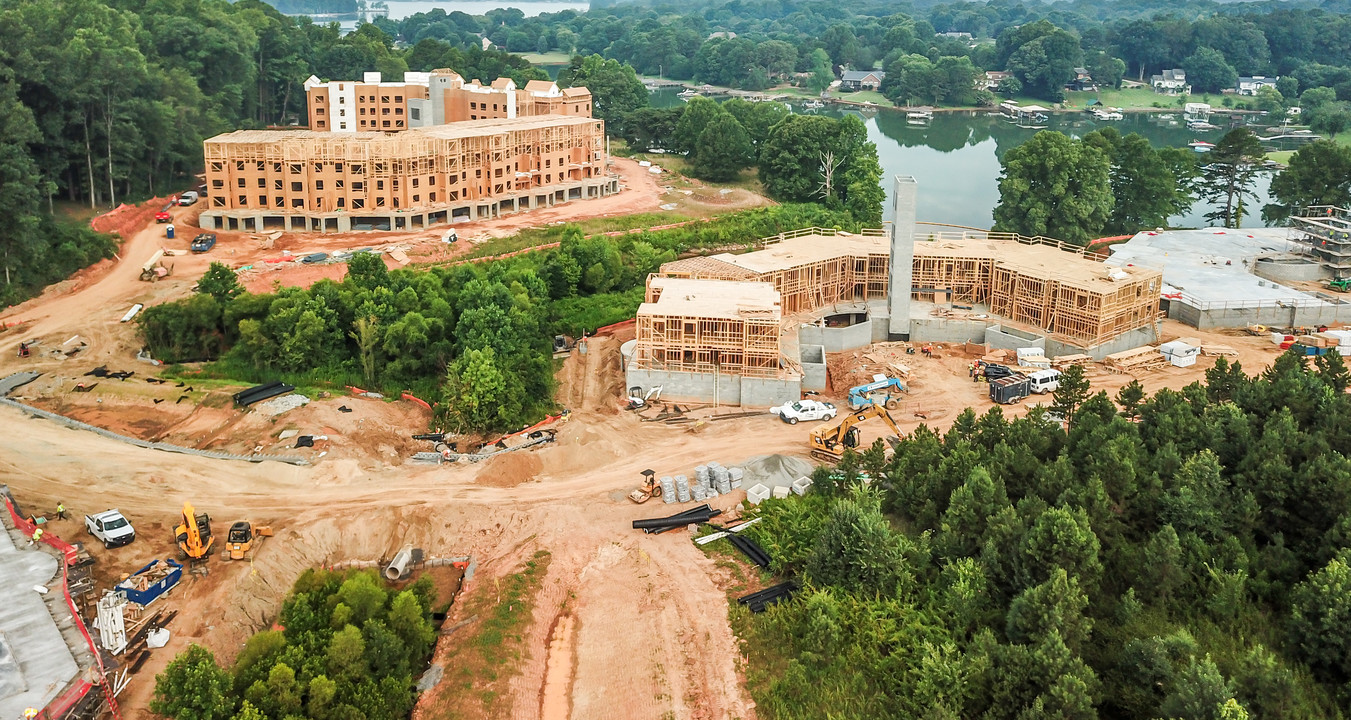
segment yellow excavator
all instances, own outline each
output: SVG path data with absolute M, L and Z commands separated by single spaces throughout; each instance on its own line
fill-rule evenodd
M 262 538 L 274 536 L 271 526 L 263 526 L 253 527 L 247 520 L 233 523 L 227 535 L 226 547 L 228 552 L 221 557 L 226 560 L 242 560 L 249 554 L 255 545 L 261 544 Z
M 214 541 L 210 525 L 210 517 L 205 513 L 196 513 L 191 503 L 185 502 L 182 511 L 182 521 L 174 530 L 175 538 L 183 554 L 189 559 L 195 561 L 203 560 L 210 553 Z
M 809 439 L 812 457 L 830 462 L 838 462 L 843 456 L 845 449 L 858 447 L 860 430 L 858 425 L 872 418 L 881 418 L 898 440 L 903 434 L 885 407 L 879 404 L 867 406 L 862 409 L 843 416 L 840 420 L 832 424 L 822 424 L 812 430 Z

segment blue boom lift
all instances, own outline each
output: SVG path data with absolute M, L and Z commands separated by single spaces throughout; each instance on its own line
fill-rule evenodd
M 907 391 L 904 385 L 897 379 L 878 374 L 874 376 L 873 382 L 851 388 L 849 394 L 849 404 L 853 410 L 858 410 L 875 405 L 882 405 L 893 410 L 899 402 L 899 394 Z

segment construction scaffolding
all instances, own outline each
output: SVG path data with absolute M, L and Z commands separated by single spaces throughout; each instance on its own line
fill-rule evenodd
M 1313 257 L 1329 271 L 1335 280 L 1351 278 L 1351 210 L 1334 206 L 1311 206 L 1303 209 L 1300 214 L 1291 218 L 1292 238 L 1303 245 L 1307 254 Z
M 870 229 L 856 235 L 828 228 L 808 228 L 763 239 L 757 243 L 762 249 L 739 255 L 727 253 L 712 256 L 689 258 L 664 264 L 659 271 L 663 277 L 769 282 L 780 294 L 782 313 L 789 316 L 813 311 L 840 303 L 863 302 L 886 297 L 888 288 L 889 239 L 885 231 Z
M 750 377 L 778 377 L 781 372 L 780 325 L 782 318 L 778 293 L 768 283 L 649 277 L 645 301 L 638 310 L 636 321 L 636 346 L 631 366 L 655 370 Z

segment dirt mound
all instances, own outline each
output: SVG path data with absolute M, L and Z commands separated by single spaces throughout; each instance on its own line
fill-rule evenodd
M 772 487 L 789 485 L 798 478 L 810 475 L 814 467 L 812 463 L 800 458 L 776 454 L 754 456 L 747 459 L 741 466 L 744 472 L 743 487 L 749 487 L 757 483 Z
M 141 231 L 154 216 L 168 201 L 164 198 L 153 198 L 138 205 L 121 205 L 109 212 L 95 217 L 91 222 L 91 227 L 99 232 L 116 234 L 125 240 Z
M 478 476 L 478 483 L 493 487 L 513 487 L 535 479 L 543 469 L 542 463 L 538 455 L 528 450 L 523 450 L 505 454 L 487 461 L 482 472 Z

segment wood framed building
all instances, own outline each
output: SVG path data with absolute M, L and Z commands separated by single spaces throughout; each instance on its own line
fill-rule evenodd
M 742 254 L 725 253 L 712 256 L 683 259 L 664 264 L 660 270 L 661 276 L 729 280 L 751 280 L 770 283 L 780 294 L 783 315 L 794 315 L 841 303 L 851 303 L 886 298 L 888 286 L 889 239 L 884 230 L 868 230 L 854 234 L 823 228 L 808 228 L 760 240 L 762 249 Z
M 979 237 L 956 233 L 914 243 L 913 297 L 924 300 L 988 305 L 992 314 L 1068 340 L 1077 345 L 1090 348 L 1157 320 L 1163 273 L 1143 267 L 1117 268 L 1084 257 L 1080 249 L 1044 239 L 989 234 Z
M 780 325 L 782 318 L 778 293 L 769 283 L 661 277 L 650 277 L 644 303 L 640 305 L 636 318 L 637 343 L 631 365 L 636 368 L 672 372 L 704 373 L 766 378 L 777 377 L 781 371 Z
M 474 219 L 618 192 L 617 179 L 606 175 L 607 160 L 602 121 L 581 117 L 549 115 L 525 118 L 479 120 L 411 129 L 396 133 L 374 132 L 335 133 L 304 130 L 248 130 L 223 134 L 204 141 L 207 193 L 202 228 L 259 231 L 266 229 L 345 231 L 355 229 L 410 229 L 445 222 Z

